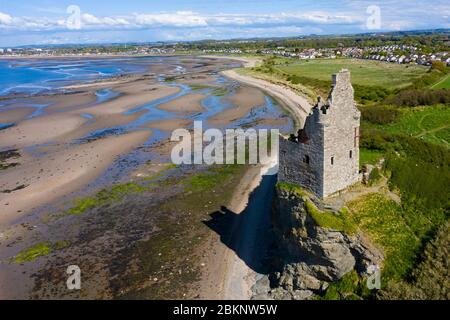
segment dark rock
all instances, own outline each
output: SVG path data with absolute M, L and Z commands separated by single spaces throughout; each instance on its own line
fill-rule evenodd
M 272 220 L 278 240 L 279 256 L 275 259 L 280 262 L 279 268 L 281 272 L 274 274 L 275 286 L 270 293 L 270 297 L 277 299 L 310 299 L 313 295 L 324 291 L 328 287 L 328 283 L 337 281 L 349 272 L 355 269 L 361 275 L 366 274 L 369 265 L 380 264 L 383 259 L 383 255 L 369 244 L 362 235 L 352 235 L 319 226 L 307 212 L 305 208 L 305 203 L 309 198 L 289 191 L 278 189 Z

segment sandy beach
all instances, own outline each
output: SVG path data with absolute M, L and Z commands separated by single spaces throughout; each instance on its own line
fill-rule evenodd
M 68 193 L 62 191 L 41 193 L 34 191 L 36 184 L 40 189 L 40 181 L 48 181 L 50 186 L 57 181 L 65 185 L 71 185 L 70 181 L 79 181 L 64 189 L 72 191 L 83 186 L 80 171 L 73 172 L 67 168 L 59 170 L 58 174 L 50 170 L 49 163 L 53 166 L 69 156 L 70 150 L 78 150 L 80 155 L 92 146 L 102 151 L 95 155 L 104 163 L 112 163 L 111 159 L 136 147 L 145 140 L 144 136 L 148 138 L 149 132 L 133 132 L 117 137 L 108 137 L 85 144 L 71 144 L 76 140 L 86 136 L 90 133 L 109 128 L 124 126 L 136 120 L 147 111 L 143 110 L 132 113 L 125 112 L 153 101 L 179 93 L 180 87 L 157 82 L 146 75 L 129 75 L 129 76 L 72 85 L 64 88 L 73 91 L 62 94 L 39 95 L 30 97 L 28 105 L 12 106 L 0 111 L 1 123 L 16 123 L 11 127 L 0 131 L 0 150 L 18 149 L 22 156 L 17 167 L 10 168 L 2 173 L 1 189 L 10 192 L 1 194 L 5 210 L 3 216 L 11 217 L 12 213 L 25 213 L 42 204 L 53 201 L 56 196 Z M 184 117 L 194 113 L 198 114 L 207 111 L 202 104 L 205 94 L 192 92 L 157 106 L 160 110 L 173 113 L 174 117 L 156 121 L 150 121 L 142 128 L 154 128 L 168 133 L 177 128 L 190 127 L 193 121 Z M 252 109 L 264 105 L 264 96 L 261 91 L 252 87 L 242 86 L 235 94 L 222 98 L 234 106 L 218 113 L 208 120 L 211 125 L 224 126 L 247 115 Z M 222 63 L 213 59 L 206 59 L 202 69 L 198 69 L 198 60 L 186 59 L 186 67 L 197 68 L 176 77 L 182 84 L 210 87 L 220 86 L 213 83 L 215 78 L 209 72 Z M 118 94 L 114 97 L 99 104 L 96 90 L 107 88 Z M 158 64 L 151 67 L 152 71 L 169 72 L 176 69 L 171 65 Z M 253 123 L 272 125 L 281 124 L 284 119 L 258 119 Z M 83 167 L 83 172 L 89 167 L 98 175 L 104 167 L 87 161 Z M 39 116 L 27 119 L 36 109 L 33 104 L 46 106 Z M 45 155 L 36 158 L 26 148 L 36 148 Z M 33 205 L 31 209 L 27 207 L 28 202 L 24 200 L 20 207 L 16 207 L 17 199 L 28 199 Z M 33 170 L 40 166 L 44 166 L 38 170 L 49 171 L 48 175 L 39 175 Z M 114 142 L 125 142 L 127 147 L 113 148 Z M 90 156 L 88 151 L 79 161 L 83 162 Z M 23 185 L 27 186 L 19 190 L 14 189 Z M 41 200 L 34 203 L 36 197 Z M 43 158 L 47 164 L 43 164 Z
M 177 99 L 173 100 L 169 103 L 162 104 L 157 107 L 160 109 L 165 110 L 171 112 L 184 114 L 188 114 L 201 112 L 206 111 L 201 104 L 201 102 L 206 96 L 202 94 L 197 94 L 193 93 L 195 94 L 190 94 Z
M 297 128 L 301 128 L 304 124 L 304 120 L 309 113 L 312 107 L 306 98 L 299 95 L 286 86 L 282 86 L 260 79 L 238 73 L 235 69 L 231 69 L 220 72 L 224 76 L 250 86 L 256 87 L 266 92 L 271 96 L 281 102 L 288 110 L 293 118 Z M 210 55 L 204 55 L 203 57 L 210 59 L 223 60 L 233 60 L 241 62 L 245 68 L 252 68 L 261 63 L 261 58 L 251 57 L 230 56 Z
M 79 113 L 90 113 L 94 115 L 119 114 L 127 111 L 144 104 L 176 93 L 180 91 L 180 88 L 151 83 L 144 81 L 137 81 L 131 83 L 118 85 L 114 87 L 114 90 L 121 93 L 122 95 L 107 102 L 83 109 L 79 110 Z
M 21 214 L 29 211 L 57 198 L 71 193 L 92 181 L 108 167 L 119 154 L 128 152 L 145 141 L 151 135 L 150 131 L 137 131 L 125 135 L 107 138 L 79 145 L 49 154 L 37 160 L 30 158 L 18 166 L 7 171 L 0 176 L 0 205 L 1 209 L 0 224 L 4 225 L 12 222 L 14 218 Z M 22 189 L 12 191 L 18 187 Z
M 208 257 L 208 269 L 203 273 L 200 289 L 200 299 L 249 299 L 251 296 L 251 281 L 254 275 L 248 268 L 242 260 L 237 256 L 235 252 L 226 246 L 218 239 L 217 234 L 213 234 L 210 240 L 213 244 Z M 257 166 L 249 169 L 241 179 L 238 187 L 234 192 L 232 201 L 226 206 L 231 210 L 239 214 L 243 212 L 247 206 L 250 194 L 258 185 L 261 180 L 261 168 Z M 234 229 L 238 226 L 234 226 Z
M 17 107 L 14 109 L 0 111 L 0 123 L 12 123 L 20 121 L 31 115 L 35 110 L 35 108 L 29 107 Z
M 251 87 L 245 86 L 239 88 L 237 92 L 232 96 L 226 99 L 232 103 L 234 107 L 225 110 L 219 113 L 212 117 L 208 120 L 209 124 L 213 126 L 222 126 L 226 124 L 241 118 L 245 117 L 252 109 L 260 107 L 265 104 L 264 97 L 263 93 L 261 91 Z
M 297 128 L 303 127 L 304 121 L 312 108 L 307 99 L 295 93 L 291 89 L 274 84 L 267 81 L 240 74 L 234 70 L 227 70 L 222 72 L 223 75 L 232 79 L 263 90 L 273 97 L 282 102 L 291 114 L 296 123 Z
M 256 280 L 257 273 L 248 266 L 238 254 L 217 241 L 209 258 L 210 264 L 208 271 L 204 273 L 204 277 L 201 288 L 201 296 L 205 298 L 245 300 L 250 299 L 252 295 L 251 288 Z M 252 87 L 261 89 L 280 101 L 289 111 L 297 127 L 302 126 L 311 106 L 305 98 L 298 95 L 288 88 L 279 86 L 266 81 L 238 74 L 235 70 L 227 70 L 222 72 L 223 75 Z M 261 183 L 263 170 L 249 170 L 241 180 L 240 187 L 236 190 L 232 201 L 229 205 L 229 209 L 240 215 L 244 214 L 251 194 Z M 237 116 L 242 116 L 251 109 L 250 105 L 257 104 L 258 94 L 249 90 L 245 93 L 241 92 L 236 95 L 249 95 L 244 101 L 249 101 L 251 104 L 244 104 L 244 108 L 236 110 L 230 109 L 211 119 L 211 123 L 219 124 L 224 119 L 231 119 Z M 248 252 L 253 250 L 251 242 L 256 240 L 250 234 L 245 237 L 237 231 L 235 240 L 240 244 L 241 251 Z M 245 62 L 245 67 L 253 67 L 257 61 L 240 58 L 239 60 Z M 254 208 L 249 208 L 251 217 L 255 217 Z M 247 221 L 246 223 L 255 226 L 256 222 Z M 242 101 L 239 106 L 242 107 Z
M 230 56 L 210 55 L 204 55 L 200 57 L 202 57 L 210 59 L 222 59 L 238 61 L 243 63 L 244 67 L 249 68 L 255 67 L 256 66 L 261 63 L 261 58 L 255 57 L 248 57 Z
M 56 114 L 53 114 L 27 120 L 21 122 L 16 126 L 0 131 L 0 148 L 22 148 L 30 146 L 37 145 L 53 141 L 59 137 L 74 131 L 89 120 L 80 116 L 54 113 Z
M 179 128 L 187 128 L 192 126 L 193 124 L 193 120 L 187 119 L 178 119 L 174 118 L 176 119 L 167 119 L 148 123 L 146 127 L 157 129 L 164 131 L 172 131 Z
M 52 142 L 67 142 L 73 139 L 79 138 L 91 131 L 125 124 L 137 118 L 140 114 L 126 115 L 122 113 L 147 103 L 177 93 L 180 89 L 176 87 L 147 83 L 143 81 L 138 81 L 114 87 L 122 94 L 118 97 L 103 103 L 92 105 L 94 92 L 90 91 L 83 94 L 67 95 L 50 97 L 46 100 L 51 104 L 49 114 L 20 122 L 16 126 L 0 131 L 0 148 L 20 148 Z M 95 123 L 83 127 L 90 120 L 81 116 L 85 114 L 90 114 L 96 117 Z
M 7 235 L 7 241 L 0 241 L 0 263 L 9 265 L 1 275 L 21 282 L 21 288 L 3 296 L 21 297 L 33 290 L 33 279 L 21 271 L 46 275 L 45 263 L 59 257 L 59 253 L 19 267 L 9 264 L 12 255 L 41 241 L 55 241 L 71 237 L 71 252 L 84 252 L 86 244 L 89 252 L 79 256 L 82 260 L 96 261 L 94 270 L 98 270 L 103 263 L 128 263 L 129 255 L 118 257 L 102 251 L 95 236 L 92 243 L 85 244 L 72 229 L 81 226 L 98 229 L 100 238 L 107 234 L 114 240 L 118 229 L 108 229 L 112 220 L 105 221 L 113 207 L 118 206 L 116 219 L 121 218 L 121 229 L 133 235 L 143 218 L 149 220 L 141 236 L 147 239 L 160 222 L 159 217 L 165 209 L 154 211 L 153 205 L 163 206 L 171 201 L 164 197 L 184 194 L 182 185 L 172 187 L 163 180 L 160 186 L 157 181 L 149 184 L 156 186 L 151 195 L 136 196 L 135 202 L 111 203 L 112 207 L 105 208 L 106 215 L 86 214 L 87 221 L 82 217 L 72 217 L 54 223 L 47 220 L 47 216 L 59 215 L 84 192 L 110 188 L 114 183 L 131 181 L 138 183 L 144 179 L 163 176 L 168 167 L 172 168 L 169 157 L 173 143 L 169 141 L 170 132 L 178 128 L 190 128 L 195 120 L 207 121 L 210 126 L 225 128 L 244 118 L 246 127 L 254 125 L 273 127 L 289 125 L 280 106 L 267 105 L 268 100 L 263 91 L 253 84 L 244 85 L 222 78 L 218 71 L 230 61 L 213 59 L 185 58 L 183 64 L 185 71 L 181 72 L 174 63 L 153 65 L 149 70 L 160 72 L 171 79 L 167 82 L 146 74 L 121 77 L 65 86 L 68 92 L 39 95 L 26 97 L 26 104 L 7 103 L 0 114 L 4 123 L 15 122 L 14 126 L 0 130 L 0 231 Z M 253 276 L 232 250 L 221 244 L 217 234 L 209 231 L 211 245 L 215 248 L 213 252 L 202 252 L 211 268 L 200 283 L 202 298 L 229 297 L 236 298 L 249 297 Z M 245 208 L 250 193 L 258 184 L 261 178 L 259 169 L 254 168 L 244 175 L 235 192 L 234 187 L 222 192 L 233 192 L 233 201 L 227 206 L 239 214 Z M 104 282 L 97 282 L 97 272 L 86 274 L 93 282 L 89 295 L 110 295 L 107 278 L 108 269 L 101 269 Z M 183 172 L 185 181 L 198 174 L 197 168 Z M 106 90 L 113 95 L 99 101 L 99 90 Z M 208 208 L 208 197 L 201 197 L 196 205 Z M 131 247 L 143 240 L 137 236 L 129 239 Z M 123 213 L 133 210 L 134 217 L 129 219 Z M 175 208 L 182 211 L 187 197 Z M 69 235 L 60 226 L 68 222 Z M 14 283 L 7 283 L 3 288 L 14 288 Z M 55 293 L 49 283 L 50 297 Z M 28 224 L 34 225 L 32 229 L 21 227 Z M 249 276 L 244 284 L 238 279 Z M 98 223 L 88 224 L 93 219 L 98 219 Z M 173 234 L 169 232 L 164 235 L 169 239 Z M 15 96 L 10 98 L 12 102 L 17 101 Z M 219 194 L 216 201 L 223 201 Z M 234 178 L 238 184 L 240 176 Z M 107 255 L 111 261 L 103 260 Z
M 32 100 L 33 102 L 43 104 L 50 104 L 45 108 L 48 113 L 55 111 L 55 112 L 74 111 L 85 106 L 95 104 L 97 97 L 94 90 L 87 90 L 85 91 L 72 93 L 64 95 L 57 95 L 46 97 L 38 97 Z

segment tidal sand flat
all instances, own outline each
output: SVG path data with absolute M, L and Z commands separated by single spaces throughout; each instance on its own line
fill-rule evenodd
M 196 94 L 192 93 L 194 94 L 189 94 L 176 99 L 168 103 L 163 104 L 158 106 L 158 108 L 171 112 L 186 114 L 201 112 L 205 111 L 204 107 L 201 105 L 201 101 L 206 97 L 202 94 Z
M 264 94 L 259 90 L 252 87 L 243 86 L 238 89 L 236 93 L 230 97 L 225 98 L 232 103 L 234 107 L 225 110 L 217 114 L 208 120 L 209 124 L 213 126 L 222 126 L 239 119 L 245 117 L 253 108 L 257 108 L 265 105 Z
M 206 248 L 219 240 L 203 222 L 213 213 L 229 203 L 248 168 L 244 166 L 188 167 L 171 165 L 170 154 L 173 143 L 169 141 L 170 132 L 178 128 L 191 128 L 194 119 L 221 128 L 251 127 L 284 128 L 289 132 L 292 125 L 283 114 L 283 110 L 260 90 L 242 85 L 219 74 L 222 69 L 236 66 L 236 62 L 193 57 L 167 57 L 155 59 L 146 58 L 109 61 L 76 59 L 82 70 L 87 64 L 90 69 L 115 64 L 109 76 L 94 78 L 90 74 L 75 80 L 59 79 L 49 84 L 43 79 L 36 79 L 35 89 L 21 92 L 21 85 L 14 85 L 15 93 L 3 97 L 0 112 L 15 125 L 0 131 L 0 280 L 0 298 L 71 298 L 121 298 L 194 297 L 198 295 L 203 271 L 194 256 L 201 256 L 205 264 L 210 262 Z M 65 264 L 69 261 L 83 268 L 83 291 L 68 293 L 64 285 Z M 46 62 L 56 68 L 55 60 L 20 63 L 20 67 L 44 68 Z M 70 59 L 58 62 L 62 68 L 71 63 Z M 124 70 L 135 70 L 124 75 L 118 74 Z M 42 86 L 51 88 L 39 92 Z M 13 92 L 4 88 L 3 92 Z
M 5 147 L 19 148 L 46 143 L 57 140 L 60 141 L 66 138 L 79 138 L 89 130 L 98 130 L 102 128 L 115 126 L 125 124 L 135 119 L 137 115 L 133 116 L 124 116 L 122 113 L 143 104 L 178 92 L 179 88 L 160 85 L 137 83 L 122 85 L 116 89 L 123 93 L 123 95 L 113 100 L 91 106 L 80 108 L 73 107 L 65 112 L 51 113 L 37 118 L 33 118 L 22 122 L 13 127 L 0 131 L 0 147 L 7 148 Z M 81 127 L 90 120 L 81 116 L 84 114 L 89 114 L 97 117 L 95 123 L 90 125 L 90 128 Z M 68 94 L 66 98 L 73 102 L 77 99 Z M 65 109 L 68 103 L 63 103 Z
M 4 149 L 9 148 L 22 148 L 45 143 L 53 141 L 59 137 L 74 131 L 88 121 L 88 120 L 80 116 L 71 114 L 66 114 L 54 113 L 56 114 L 44 115 L 44 116 L 27 120 L 21 122 L 16 126 L 0 131 L 0 148 Z
M 214 85 L 214 83 L 216 79 L 215 77 L 210 75 L 211 74 L 191 74 L 187 76 L 183 76 L 182 78 L 178 79 L 177 78 L 177 82 L 185 84 L 194 85 Z
M 29 107 L 17 107 L 13 109 L 8 109 L 1 111 L 1 108 L 0 111 L 0 123 L 15 123 L 25 119 L 29 116 L 34 112 L 35 108 Z
M 97 98 L 94 90 L 87 90 L 80 92 L 71 92 L 70 94 L 60 95 L 62 94 L 43 97 L 38 97 L 33 100 L 36 103 L 47 104 L 49 105 L 45 108 L 46 112 L 50 113 L 54 111 L 57 112 L 74 111 L 78 108 L 82 108 L 88 105 L 92 105 L 96 102 Z
M 148 125 L 149 129 L 150 128 L 158 129 L 164 131 L 170 131 L 170 132 L 179 128 L 187 128 L 192 126 L 193 124 L 193 120 L 187 119 L 166 119 L 161 121 L 151 122 Z
M 109 137 L 88 143 L 78 145 L 45 155 L 37 159 L 30 159 L 19 166 L 10 169 L 0 175 L 0 205 L 2 209 L 0 224 L 6 224 L 19 215 L 48 202 L 77 190 L 96 178 L 100 174 L 111 164 L 118 155 L 130 151 L 144 142 L 152 134 L 148 131 L 136 131 L 124 135 Z
M 90 107 L 80 110 L 81 114 L 87 112 L 96 115 L 115 114 L 119 114 L 142 105 L 153 100 L 159 99 L 176 93 L 180 91 L 180 88 L 141 81 L 137 81 L 126 84 L 122 84 L 114 88 L 114 90 L 121 93 L 122 95 L 109 101 Z

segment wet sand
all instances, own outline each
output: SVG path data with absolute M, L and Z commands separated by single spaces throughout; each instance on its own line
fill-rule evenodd
M 184 96 L 183 96 L 172 101 L 158 106 L 158 108 L 163 110 L 176 113 L 187 114 L 196 113 L 206 111 L 201 104 L 201 102 L 206 96 L 202 94 L 189 94 Z
M 78 145 L 48 154 L 38 159 L 30 158 L 19 166 L 9 169 L 0 175 L 0 206 L 1 210 L 0 225 L 6 225 L 23 213 L 77 190 L 92 181 L 108 167 L 114 160 L 119 155 L 130 151 L 147 140 L 150 135 L 150 131 L 137 131 L 119 136 L 113 136 L 87 143 Z M 22 186 L 24 188 L 11 192 L 16 188 Z
M 66 101 L 61 97 L 54 98 L 56 102 L 53 107 L 52 111 L 56 110 L 63 111 L 67 108 L 66 112 L 58 112 L 23 121 L 16 126 L 0 131 L 0 148 L 21 148 L 41 144 L 53 142 L 62 142 L 81 137 L 90 131 L 125 124 L 137 118 L 140 114 L 128 115 L 123 115 L 122 113 L 147 103 L 179 92 L 180 88 L 156 84 L 141 82 L 134 82 L 116 87 L 115 90 L 121 92 L 122 96 L 113 99 L 93 106 L 85 106 L 91 98 L 87 95 L 83 95 L 89 100 L 78 100 L 70 95 L 63 95 L 70 100 Z M 90 120 L 82 116 L 82 114 L 90 114 L 97 117 L 95 124 L 88 127 L 82 127 Z M 82 108 L 75 108 L 73 104 L 74 100 L 81 104 Z M 59 100 L 63 101 L 58 104 Z M 72 104 L 72 108 L 68 107 Z
M 242 62 L 246 68 L 251 68 L 256 66 L 262 62 L 261 58 L 253 57 L 246 57 L 230 56 L 210 55 L 203 55 L 205 56 L 200 56 L 202 57 L 210 59 L 214 59 L 231 60 Z
M 157 129 L 164 131 L 172 131 L 179 128 L 187 128 L 192 126 L 193 124 L 193 120 L 187 119 L 165 119 L 167 120 L 162 120 L 154 122 L 151 122 L 146 125 L 148 128 L 152 128 Z
M 241 285 L 239 290 L 233 287 L 232 280 L 238 278 L 232 276 L 234 272 L 247 275 L 247 269 L 244 262 L 240 260 L 234 251 L 223 244 L 217 234 L 212 234 L 211 237 L 212 246 L 208 254 L 207 261 L 208 266 L 202 276 L 202 280 L 200 284 L 199 294 L 201 299 L 249 299 L 251 295 L 250 290 L 251 285 L 248 281 L 244 281 Z M 241 213 L 245 210 L 251 193 L 258 185 L 261 179 L 261 167 L 255 166 L 249 169 L 242 178 L 237 189 L 234 192 L 233 199 L 227 206 L 228 209 L 237 213 Z M 238 226 L 233 226 L 233 230 Z
M 182 77 L 184 78 L 177 81 L 180 83 L 191 85 L 210 85 L 214 86 L 215 85 L 214 83 L 215 79 L 213 76 L 207 75 L 203 75 L 205 74 L 199 75 L 194 74 L 187 77 Z
M 227 70 L 222 72 L 223 75 L 232 79 L 263 90 L 273 97 L 281 101 L 290 112 L 296 124 L 297 129 L 303 127 L 304 122 L 312 107 L 306 98 L 299 95 L 290 89 L 267 81 L 239 74 L 234 70 Z
M 54 94 L 29 97 L 29 104 L 46 105 L 40 115 L 30 119 L 24 119 L 37 109 L 23 106 L 14 109 L 0 110 L 4 122 L 17 122 L 15 126 L 0 131 L 0 150 L 18 149 L 22 156 L 18 161 L 20 165 L 3 171 L 0 183 L 0 189 L 7 192 L 1 193 L 2 217 L 13 218 L 14 213 L 19 216 L 32 211 L 38 206 L 51 202 L 60 196 L 81 188 L 88 181 L 81 176 L 97 177 L 106 167 L 99 164 L 111 164 L 114 158 L 121 154 L 126 153 L 143 143 L 150 136 L 150 131 L 142 132 L 133 132 L 117 137 L 109 137 L 83 144 L 72 144 L 79 139 L 99 130 L 126 125 L 136 120 L 143 114 L 144 110 L 130 114 L 125 112 L 148 103 L 181 92 L 179 87 L 156 82 L 156 78 L 145 75 L 128 75 L 64 88 L 76 91 L 62 94 Z M 201 102 L 206 95 L 195 93 L 191 93 L 159 106 L 161 110 L 174 113 L 173 118 L 149 122 L 141 128 L 152 128 L 167 132 L 179 128 L 191 127 L 192 119 L 177 118 L 175 114 L 186 115 L 206 111 Z M 215 64 L 207 62 L 202 69 L 196 69 L 199 61 L 193 60 L 185 65 L 194 68 L 182 76 L 178 75 L 180 83 L 209 85 L 215 78 L 207 73 L 216 68 Z M 248 111 L 251 93 L 229 98 L 233 101 L 244 100 L 220 123 L 225 125 L 231 121 L 233 117 L 238 117 Z M 120 95 L 98 104 L 96 91 L 103 88 L 111 89 Z M 72 170 L 62 165 L 62 159 L 68 160 L 71 151 L 80 156 L 75 157 L 80 163 L 80 167 Z M 162 64 L 150 67 L 162 73 L 169 73 L 176 69 L 172 64 Z M 89 149 L 93 147 L 99 151 L 95 156 L 98 161 L 90 162 L 91 156 Z M 162 145 L 153 147 L 166 155 L 170 148 Z M 29 152 L 28 147 L 32 149 L 35 154 Z M 258 95 L 262 102 L 262 93 Z M 53 168 L 59 168 L 56 173 Z
M 244 86 L 239 88 L 235 95 L 225 98 L 235 106 L 232 108 L 230 108 L 223 111 L 210 118 L 208 121 L 211 126 L 222 126 L 239 119 L 244 117 L 254 108 L 260 107 L 265 104 L 264 95 L 260 90 L 248 86 Z
M 278 126 L 283 126 L 287 125 L 288 121 L 288 119 L 286 118 L 278 118 L 276 119 L 259 119 L 246 124 L 246 126 L 257 126 L 255 125 L 262 126 L 269 126 L 273 127 Z
M 151 144 L 144 144 L 156 135 L 157 130 L 167 133 L 177 128 L 191 127 L 194 118 L 191 113 L 202 113 L 206 109 L 201 104 L 204 94 L 192 93 L 159 106 L 159 110 L 142 110 L 131 114 L 126 112 L 133 109 L 180 92 L 181 88 L 144 76 L 134 76 L 72 86 L 76 93 L 35 97 L 32 102 L 50 103 L 40 116 L 27 120 L 22 119 L 17 126 L 0 131 L 0 151 L 16 147 L 22 156 L 13 160 L 21 163 L 17 166 L 8 168 L 0 173 L 0 225 L 7 233 L 16 227 L 21 230 L 9 240 L 0 242 L 2 257 L 10 257 L 21 249 L 33 246 L 39 241 L 55 241 L 55 233 L 67 240 L 61 225 L 64 221 L 53 224 L 42 223 L 42 214 L 58 214 L 67 203 L 92 184 L 96 184 L 93 190 L 109 186 L 112 180 L 101 180 L 106 172 L 117 167 L 117 162 L 122 162 L 124 157 L 133 154 L 118 170 L 130 165 L 132 169 L 124 180 L 132 181 L 151 176 L 165 170 L 165 166 L 146 159 L 151 155 L 169 155 L 173 144 L 165 139 Z M 102 237 L 118 231 L 111 227 L 110 208 L 102 208 L 106 215 L 99 215 L 95 210 L 84 216 L 89 220 L 94 218 L 96 222 L 92 227 L 97 233 L 89 234 L 88 239 L 92 239 L 85 258 L 95 257 L 92 272 L 86 271 L 92 279 L 102 272 L 107 273 L 111 266 L 127 264 L 131 256 L 117 257 L 112 253 L 111 264 L 102 258 L 101 253 L 112 252 Z M 236 261 L 232 251 L 221 244 L 216 235 L 211 233 L 213 242 L 219 256 L 203 252 L 206 257 L 224 265 L 211 270 L 208 285 L 211 291 L 203 297 L 240 297 L 238 293 L 231 295 L 226 294 L 230 289 L 230 274 L 237 272 L 240 276 L 247 269 L 233 266 Z M 265 104 L 264 94 L 258 89 L 248 86 L 242 86 L 233 94 L 219 97 L 233 105 L 210 118 L 210 124 L 225 127 L 234 121 L 247 116 L 252 109 Z M 149 196 L 137 197 L 138 202 L 125 202 L 117 213 L 121 217 L 120 230 L 127 234 L 134 233 L 140 222 L 132 227 L 134 222 L 149 219 L 145 229 L 145 240 L 158 223 L 149 221 L 162 212 L 154 212 L 150 210 L 154 198 L 166 202 L 166 194 L 158 188 Z M 214 82 L 217 76 L 209 74 L 226 63 L 211 60 L 204 62 L 204 66 L 197 70 L 196 61 L 186 63 L 189 69 L 186 74 L 174 74 L 174 81 L 184 84 L 221 87 L 222 83 Z M 76 140 L 97 130 L 113 128 L 129 124 L 146 112 L 151 115 L 152 111 L 173 113 L 173 117 L 156 120 L 150 116 L 148 122 L 141 122 L 139 127 L 103 137 L 81 142 Z M 259 175 L 254 171 L 245 177 L 229 207 L 239 213 L 254 185 L 258 182 Z M 9 267 L 14 273 L 21 276 L 21 270 L 34 270 L 46 274 L 45 263 L 54 258 L 63 261 L 66 251 L 52 253 L 52 257 L 42 257 L 24 267 L 17 265 Z M 119 96 L 98 104 L 95 90 L 107 88 L 119 93 Z M 104 296 L 109 289 L 107 278 L 105 283 L 99 283 L 87 297 Z M 85 253 L 84 246 L 78 246 L 81 240 L 74 234 L 70 252 Z M 279 125 L 287 119 L 263 119 L 253 122 L 259 125 Z M 159 65 L 153 69 L 169 75 L 176 66 L 171 64 L 167 66 Z M 36 230 L 31 232 L 17 227 L 24 222 L 36 223 Z M 139 166 L 134 163 L 134 153 L 148 152 Z M 131 247 L 141 240 L 138 235 L 124 242 Z M 69 224 L 79 225 L 81 217 L 71 217 Z M 129 209 L 135 211 L 134 219 L 122 214 Z M 23 276 L 29 286 L 33 281 L 28 274 Z M 176 186 L 170 192 L 184 192 L 181 186 Z M 32 290 L 31 286 L 18 296 L 23 297 Z M 4 293 L 5 297 L 16 296 L 18 292 Z M 206 209 L 210 198 L 205 196 L 204 200 Z M 49 228 L 53 228 L 54 234 L 45 233 Z M 55 212 L 42 212 L 52 207 Z M 118 243 L 113 236 L 110 240 L 113 244 Z M 10 282 L 5 288 L 15 288 Z M 146 205 L 145 213 L 141 208 L 142 203 Z M 184 201 L 177 207 L 184 208 Z M 193 168 L 192 175 L 197 173 Z
M 235 191 L 235 195 L 229 206 L 230 210 L 241 215 L 246 215 L 245 221 L 233 227 L 234 232 L 232 239 L 239 253 L 230 249 L 213 236 L 213 248 L 207 257 L 210 264 L 208 270 L 204 272 L 200 288 L 200 297 L 206 299 L 228 299 L 243 300 L 250 299 L 252 295 L 251 287 L 255 283 L 257 274 L 254 270 L 247 265 L 241 256 L 245 256 L 247 260 L 256 260 L 253 253 L 260 235 L 255 231 L 261 218 L 260 213 L 264 211 L 264 207 L 270 207 L 270 202 L 264 205 L 264 201 L 270 198 L 270 184 L 274 177 L 263 179 L 262 173 L 269 168 L 269 166 L 260 172 L 250 171 L 243 177 L 239 188 Z M 222 71 L 224 76 L 267 92 L 273 97 L 281 101 L 290 112 L 297 127 L 302 126 L 311 106 L 305 98 L 298 95 L 288 88 L 282 87 L 263 80 L 241 75 L 234 70 Z M 217 124 L 224 118 L 232 119 L 238 115 L 243 116 L 244 110 L 227 109 L 218 117 L 214 117 L 211 122 Z M 242 58 L 246 67 L 253 67 L 257 61 Z M 253 202 L 249 203 L 251 196 L 258 199 L 258 203 Z M 242 105 L 247 112 L 251 107 L 247 104 Z M 244 101 L 255 101 L 248 97 Z M 262 121 L 270 121 L 269 118 Z
M 89 120 L 77 115 L 69 115 L 67 114 L 57 113 L 55 114 L 47 115 L 37 118 L 26 120 L 13 127 L 0 131 L 0 148 L 22 148 L 45 143 L 53 141 L 57 138 L 73 131 L 77 129 Z
M 122 126 L 134 121 L 142 115 L 145 112 L 143 111 L 130 114 L 104 114 L 95 116 L 91 121 L 89 121 L 82 126 L 77 129 L 62 135 L 58 136 L 57 141 L 60 142 L 67 142 L 82 138 L 87 136 L 91 133 L 107 128 L 114 128 L 118 126 Z
M 45 108 L 46 112 L 51 112 L 55 111 L 59 112 L 68 111 L 74 111 L 78 108 L 88 105 L 96 103 L 97 97 L 94 90 L 84 91 L 85 92 L 74 93 L 63 95 L 58 95 L 47 97 L 39 97 L 33 101 L 37 103 L 50 104 Z
M 138 81 L 134 82 L 114 87 L 115 91 L 122 93 L 122 95 L 118 97 L 103 103 L 94 106 L 79 110 L 80 113 L 89 113 L 95 115 L 115 114 L 119 114 L 155 100 L 180 92 L 180 88 L 146 82 L 144 81 Z
M 2 111 L 0 111 L 0 123 L 13 123 L 18 122 L 25 119 L 35 111 L 35 108 L 29 107 L 16 107 L 15 109 L 11 109 Z

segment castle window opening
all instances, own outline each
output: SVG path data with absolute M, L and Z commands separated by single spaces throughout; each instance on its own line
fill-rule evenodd
M 360 136 L 359 127 L 355 128 L 354 129 L 354 148 L 359 147 L 359 140 Z
M 305 155 L 304 159 L 303 160 L 304 163 L 309 164 L 310 162 L 310 160 L 309 155 Z
M 352 158 L 353 153 L 351 149 L 349 152 L 349 158 L 352 159 Z
M 331 157 L 331 165 L 334 165 L 334 157 Z

